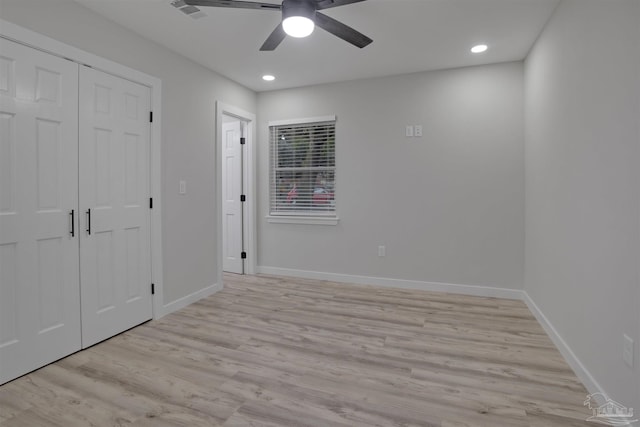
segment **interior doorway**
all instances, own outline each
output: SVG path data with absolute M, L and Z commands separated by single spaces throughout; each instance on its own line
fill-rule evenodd
M 220 282 L 222 278 L 222 272 L 241 274 L 255 274 L 255 221 L 254 170 L 255 170 L 253 153 L 254 143 L 253 139 L 255 123 L 255 115 L 218 102 L 217 107 L 217 134 L 218 198 L 218 235 L 220 236 L 218 248 L 218 257 L 220 268 Z

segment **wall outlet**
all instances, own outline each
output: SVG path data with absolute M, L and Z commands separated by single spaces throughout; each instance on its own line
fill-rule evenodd
M 386 255 L 386 246 L 382 245 L 380 246 L 378 246 L 378 256 L 381 257 L 385 257 Z
M 186 181 L 182 180 L 181 180 L 179 182 L 179 194 L 186 194 L 187 191 L 186 186 Z
M 625 334 L 623 334 L 623 359 L 626 364 L 631 368 L 633 368 L 634 354 L 634 340 Z
M 422 125 L 415 125 L 414 128 L 414 133 L 415 137 L 422 137 L 423 135 L 423 129 Z

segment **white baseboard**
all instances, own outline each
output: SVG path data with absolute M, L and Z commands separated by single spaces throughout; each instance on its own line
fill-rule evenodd
M 461 294 L 475 296 L 503 298 L 523 301 L 541 325 L 579 379 L 591 394 L 596 393 L 601 393 L 605 396 L 609 396 L 578 358 L 573 351 L 533 300 L 524 290 L 509 289 L 483 286 L 466 285 L 373 277 L 331 273 L 262 266 L 257 266 L 256 270 L 258 274 L 295 277 L 318 280 L 366 285 L 374 285 L 392 288 L 420 290 Z M 211 295 L 223 289 L 223 284 L 215 284 L 208 287 L 164 305 L 158 318 L 185 307 L 201 299 Z
M 544 329 L 574 372 L 590 393 L 601 393 L 608 396 L 584 365 L 580 361 L 576 355 L 544 314 L 527 293 L 523 290 L 509 289 L 484 286 L 465 285 L 384 278 L 330 273 L 280 268 L 276 267 L 258 266 L 256 271 L 261 274 L 296 277 L 310 279 L 378 286 L 407 289 L 454 293 L 475 296 L 504 298 L 523 301 Z
M 180 298 L 167 304 L 163 305 L 159 314 L 156 318 L 162 317 L 187 306 L 199 300 L 207 297 L 223 289 L 223 285 L 219 283 L 207 287 L 193 293 Z
M 558 332 L 553 325 L 529 295 L 523 291 L 523 300 L 551 339 L 571 368 L 590 394 L 601 393 L 605 396 L 609 396 L 582 363 L 567 343 Z
M 511 289 L 484 286 L 466 285 L 398 279 L 363 276 L 299 270 L 264 266 L 258 266 L 257 270 L 259 274 L 264 274 L 280 276 L 287 276 L 311 279 L 367 285 L 373 285 L 394 288 L 443 292 L 476 296 L 521 300 L 523 299 L 523 291 Z

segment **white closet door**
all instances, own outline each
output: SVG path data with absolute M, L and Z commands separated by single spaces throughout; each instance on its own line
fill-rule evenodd
M 83 66 L 80 71 L 80 136 L 79 151 L 80 163 L 81 254 L 82 344 L 85 348 L 152 318 L 152 308 L 150 272 L 149 152 L 150 130 L 149 116 L 150 106 L 150 91 L 147 87 Z
M 0 384 L 79 350 L 81 345 L 77 218 L 78 68 L 77 64 L 0 38 Z M 71 210 L 75 212 L 75 238 L 71 234 Z
M 240 143 L 241 133 L 241 121 L 236 121 L 222 124 L 223 137 L 222 187 L 223 207 L 223 271 L 232 273 L 243 274 L 243 260 L 241 256 L 243 234 L 242 203 L 240 199 L 242 191 L 242 147 Z

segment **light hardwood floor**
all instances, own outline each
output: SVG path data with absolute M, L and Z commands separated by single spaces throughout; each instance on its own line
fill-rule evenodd
M 555 427 L 590 426 L 584 420 L 591 414 L 582 404 L 588 394 L 523 302 L 437 293 L 389 289 L 278 277 L 225 275 L 225 290 L 159 320 L 148 323 L 0 387 L 0 426 L 100 426 L 260 426 L 314 426 Z

